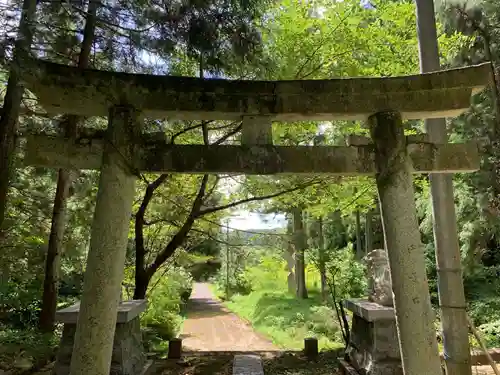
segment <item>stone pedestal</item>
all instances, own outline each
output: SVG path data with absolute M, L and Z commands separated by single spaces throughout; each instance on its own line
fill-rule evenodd
M 147 304 L 145 300 L 134 300 L 121 302 L 120 303 L 117 314 L 117 321 L 114 339 L 112 359 L 110 375 L 138 375 L 142 373 L 146 365 L 146 358 L 143 347 L 139 316 L 145 309 Z M 70 365 L 80 304 L 78 303 L 65 309 L 59 310 L 56 314 L 56 320 L 64 324 L 63 332 L 58 352 L 54 369 L 54 375 L 69 375 L 70 371 Z
M 403 375 L 394 309 L 390 307 L 386 307 L 366 300 L 346 300 L 344 303 L 346 309 L 350 310 L 353 314 L 353 318 L 347 354 L 351 364 L 358 373 L 364 375 Z

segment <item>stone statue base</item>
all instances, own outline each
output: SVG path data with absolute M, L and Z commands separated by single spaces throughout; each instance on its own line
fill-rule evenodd
M 353 313 L 353 318 L 347 354 L 351 365 L 359 374 L 366 375 L 403 375 L 400 352 L 394 309 L 390 307 L 383 306 L 366 300 L 345 300 L 344 306 Z
M 134 300 L 130 301 L 120 302 L 118 313 L 114 340 L 110 375 L 139 375 L 143 373 L 148 364 L 146 358 L 142 342 L 142 334 L 140 328 L 139 314 L 146 308 L 146 300 Z M 56 315 L 56 319 L 64 324 L 63 332 L 60 343 L 53 373 L 55 375 L 69 375 L 77 320 L 79 311 L 79 303 L 65 309 L 59 310 Z

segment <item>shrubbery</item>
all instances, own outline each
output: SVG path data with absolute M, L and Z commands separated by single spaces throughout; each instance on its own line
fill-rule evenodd
M 499 320 L 484 324 L 478 327 L 478 329 L 484 338 L 485 342 L 488 347 L 500 347 L 500 320 Z
M 24 371 L 33 368 L 39 368 L 54 358 L 60 335 L 42 334 L 35 328 L 26 328 L 18 329 L 6 326 L 0 324 L 0 372 L 5 371 L 12 373 Z
M 190 274 L 182 267 L 169 265 L 165 272 L 160 271 L 155 274 L 149 285 L 149 289 L 147 294 L 148 306 L 146 310 L 141 316 L 141 323 L 143 327 L 154 329 L 156 334 L 165 340 L 176 337 L 180 329 L 183 319 L 181 315 L 182 306 L 189 298 L 191 293 L 193 280 Z M 127 271 L 128 278 L 133 277 L 133 269 Z
M 241 272 L 239 279 L 243 289 L 248 291 L 267 290 L 281 290 L 285 287 L 286 289 L 287 272 L 285 267 L 287 265 L 281 256 L 274 254 L 272 255 L 264 255 L 259 261 L 257 265 L 248 267 Z
M 355 259 L 354 251 L 350 243 L 347 247 L 340 249 L 333 250 L 328 252 L 328 257 L 326 263 L 326 270 L 329 289 L 330 294 L 335 292 L 335 299 L 339 301 L 346 298 L 353 298 L 365 295 L 366 289 L 365 266 Z M 313 250 L 309 252 L 308 256 L 312 258 L 318 253 Z M 317 269 L 315 274 L 319 275 Z

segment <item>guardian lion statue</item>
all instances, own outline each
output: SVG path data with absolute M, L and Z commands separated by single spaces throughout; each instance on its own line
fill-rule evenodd
M 364 259 L 366 263 L 367 269 L 368 291 L 369 301 L 379 304 L 383 306 L 393 307 L 393 297 L 391 277 L 388 257 L 387 252 L 383 249 L 376 249 L 367 254 Z

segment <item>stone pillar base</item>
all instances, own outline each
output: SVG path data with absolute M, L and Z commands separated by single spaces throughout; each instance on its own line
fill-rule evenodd
M 145 301 L 127 301 L 120 304 L 118 315 L 118 319 L 115 332 L 110 375 L 140 375 L 144 370 L 147 365 L 146 357 L 142 342 L 142 334 L 140 328 L 140 324 L 139 313 L 145 309 L 146 305 Z M 58 320 L 64 322 L 64 326 L 53 374 L 56 375 L 70 375 L 70 366 L 76 329 L 76 324 L 79 307 L 79 303 L 57 313 Z
M 394 308 L 382 306 L 378 304 L 364 300 L 347 300 L 344 304 L 346 309 L 350 310 L 353 314 L 353 318 L 347 354 L 352 367 L 360 374 L 365 375 L 403 375 L 399 344 L 397 332 Z

